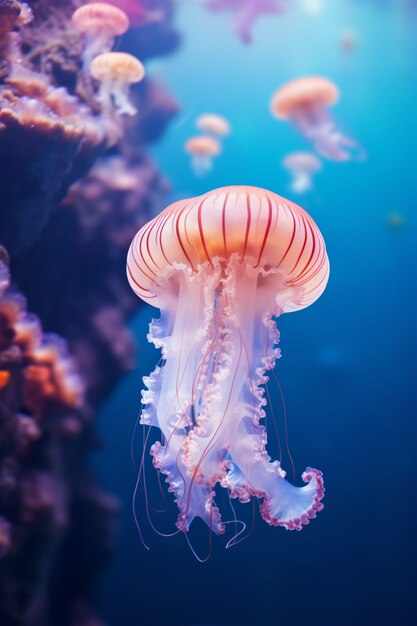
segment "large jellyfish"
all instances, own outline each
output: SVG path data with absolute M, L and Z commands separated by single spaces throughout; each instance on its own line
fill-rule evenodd
M 337 161 L 345 161 L 352 158 L 352 150 L 358 149 L 356 143 L 338 131 L 328 109 L 339 100 L 339 92 L 336 86 L 328 79 L 318 76 L 310 76 L 290 81 L 275 92 L 271 104 L 272 113 L 280 119 L 291 121 L 303 136 L 312 142 L 317 152 L 326 158 Z
M 275 14 L 284 11 L 287 7 L 289 0 L 207 0 L 207 7 L 213 11 L 231 10 L 233 14 L 233 28 L 236 33 L 242 42 L 247 45 L 252 42 L 252 28 L 259 15 L 266 14 Z
M 199 197 L 175 202 L 140 230 L 130 246 L 127 262 L 128 279 L 133 290 L 142 299 L 161 310 L 160 318 L 151 322 L 148 338 L 162 353 L 162 362 L 144 382 L 147 388 L 142 394 L 141 424 L 160 428 L 162 440 L 151 447 L 154 467 L 165 476 L 179 510 L 177 529 L 186 533 L 194 519 L 200 518 L 218 535 L 226 530 L 215 500 L 215 486 L 226 489 L 230 497 L 245 503 L 255 498 L 261 501 L 260 512 L 267 524 L 299 530 L 324 507 L 321 503 L 324 493 L 322 473 L 309 467 L 302 475 L 305 486 L 297 487 L 287 482 L 279 461 L 272 461 L 266 450 L 267 434 L 262 422 L 266 404 L 264 387 L 280 353 L 277 346 L 279 339 L 275 318 L 286 312 L 297 311 L 312 304 L 322 294 L 328 280 L 329 264 L 323 239 L 315 223 L 302 208 L 267 190 L 243 186 L 217 189 Z

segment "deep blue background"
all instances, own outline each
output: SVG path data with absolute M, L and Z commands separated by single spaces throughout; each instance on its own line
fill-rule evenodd
M 331 263 L 331 278 L 326 292 L 312 308 L 280 318 L 283 356 L 276 367 L 287 402 L 291 448 L 299 475 L 308 464 L 323 470 L 327 488 L 324 511 L 300 534 L 266 526 L 259 515 L 253 535 L 232 550 L 224 551 L 224 539 L 216 540 L 211 560 L 203 565 L 196 562 L 182 537 L 162 539 L 146 531 L 152 550 L 147 553 L 139 542 L 131 511 L 131 497 L 135 478 L 130 459 L 131 436 L 140 406 L 141 377 L 153 369 L 158 354 L 146 341 L 147 324 L 156 311 L 143 304 L 134 323 L 139 347 L 138 369 L 124 379 L 102 412 L 100 429 L 107 446 L 96 462 L 105 485 L 120 497 L 122 507 L 116 560 L 105 577 L 102 604 L 107 620 L 114 626 L 164 625 L 395 626 L 413 626 L 417 623 L 416 536 L 416 421 L 417 240 L 416 145 L 416 42 L 417 16 L 406 1 L 372 2 L 349 0 L 327 0 L 325 12 L 314 17 L 294 8 L 284 16 L 262 19 L 255 29 L 255 45 L 245 49 L 231 33 L 226 14 L 211 15 L 197 2 L 181 0 L 176 19 L 185 43 L 173 58 L 151 63 L 147 71 L 165 81 L 181 104 L 183 110 L 155 152 L 155 158 L 173 184 L 173 197 L 192 196 L 226 184 L 249 184 L 267 187 L 302 204 L 315 218 L 325 238 Z M 310 73 L 327 75 L 339 85 L 343 98 L 333 111 L 343 130 L 358 140 L 368 153 L 367 161 L 339 164 L 327 163 L 316 179 L 315 192 L 298 200 L 288 188 L 288 176 L 279 165 L 286 152 L 307 147 L 293 129 L 271 117 L 268 102 L 274 90 L 285 80 Z M 194 131 L 194 118 L 207 109 L 228 116 L 234 129 L 211 173 L 203 179 L 194 179 L 182 144 Z M 340 52 L 340 34 L 345 27 L 357 30 L 358 46 L 349 56 Z M 403 227 L 391 229 L 386 218 L 394 211 L 404 215 Z

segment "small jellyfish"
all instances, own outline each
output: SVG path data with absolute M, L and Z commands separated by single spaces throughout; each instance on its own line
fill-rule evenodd
M 358 39 L 356 32 L 352 29 L 346 29 L 341 32 L 340 38 L 340 47 L 343 53 L 349 54 L 353 52 L 357 46 Z
M 212 169 L 212 161 L 213 157 L 218 155 L 221 151 L 221 145 L 217 140 L 209 136 L 196 136 L 187 140 L 185 147 L 186 152 L 192 155 L 192 165 L 194 172 L 197 176 L 202 176 Z
M 90 65 L 90 73 L 92 77 L 100 82 L 100 87 L 98 97 L 104 111 L 109 113 L 113 108 L 113 101 L 118 114 L 134 115 L 138 112 L 129 99 L 129 88 L 130 84 L 140 82 L 145 77 L 145 69 L 141 62 L 135 57 L 127 53 L 117 52 L 110 52 L 101 54 L 94 58 Z
M 263 423 L 267 402 L 265 386 L 279 356 L 277 318 L 282 314 L 303 309 L 317 300 L 325 289 L 329 274 L 329 263 L 323 238 L 316 224 L 302 208 L 268 190 L 245 186 L 234 186 L 213 190 L 199 197 L 175 202 L 140 230 L 130 246 L 127 262 L 128 281 L 139 298 L 160 309 L 161 317 L 152 321 L 148 338 L 161 351 L 162 360 L 152 374 L 143 380 L 147 388 L 142 394 L 141 424 L 161 429 L 162 441 L 152 445 L 153 466 L 165 477 L 179 510 L 177 530 L 187 533 L 194 519 L 201 518 L 214 533 L 223 534 L 226 528 L 216 501 L 222 489 L 242 503 L 260 500 L 260 512 L 267 524 L 300 531 L 323 507 L 324 485 L 321 471 L 308 467 L 302 476 L 305 485 L 298 488 L 285 480 L 285 473 L 279 461 L 273 461 L 266 450 L 267 432 Z M 138 483 L 145 475 L 142 460 Z
M 405 216 L 402 212 L 398 211 L 393 211 L 388 214 L 386 219 L 389 229 L 393 231 L 397 231 L 403 229 L 406 221 Z
M 103 2 L 95 2 L 89 4 L 83 5 L 76 9 L 72 16 L 72 22 L 75 28 L 86 37 L 86 48 L 84 54 L 84 69 L 88 69 L 93 58 L 102 53 L 110 51 L 114 44 L 115 37 L 125 33 L 129 27 L 129 20 L 126 14 L 122 10 L 111 4 Z
M 212 114 L 208 113 L 202 115 L 197 118 L 196 125 L 199 129 L 207 135 L 209 135 L 220 140 L 221 139 L 230 134 L 230 125 L 228 121 L 223 117 L 217 114 Z
M 279 119 L 291 121 L 303 136 L 313 143 L 315 150 L 321 155 L 331 160 L 340 161 L 346 161 L 352 158 L 352 151 L 357 147 L 355 143 L 338 131 L 328 109 L 339 100 L 339 89 L 329 80 L 319 76 L 310 76 L 294 80 L 287 83 L 276 91 L 272 99 L 271 108 L 273 115 Z
M 295 152 L 287 155 L 283 160 L 283 165 L 285 169 L 289 170 L 292 175 L 291 189 L 296 193 L 300 194 L 304 193 L 312 188 L 312 178 L 313 174 L 321 170 L 321 162 L 315 155 L 307 152 Z
M 128 16 L 131 27 L 140 27 L 152 22 L 157 22 L 162 20 L 165 14 L 162 9 L 156 10 L 151 10 L 145 6 L 145 2 L 142 0 L 104 0 L 105 2 L 113 5 L 119 8 Z
M 252 29 L 258 17 L 264 14 L 267 15 L 280 13 L 286 9 L 288 4 L 288 0 L 208 0 L 207 7 L 213 11 L 229 10 L 233 13 L 232 24 L 235 32 L 243 44 L 249 45 L 252 41 Z

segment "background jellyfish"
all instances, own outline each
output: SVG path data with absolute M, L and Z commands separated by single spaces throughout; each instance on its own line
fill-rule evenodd
M 311 142 L 318 153 L 331 160 L 340 161 L 346 161 L 353 157 L 351 152 L 356 146 L 355 142 L 343 135 L 336 129 L 335 124 L 327 108 L 339 100 L 339 92 L 336 86 L 328 79 L 318 76 L 310 76 L 294 80 L 287 83 L 276 91 L 272 99 L 271 106 L 272 112 L 278 119 L 291 121 L 299 131 L 303 135 Z
M 225 136 L 229 135 L 231 130 L 229 122 L 224 117 L 217 114 L 207 113 L 198 117 L 196 121 L 196 126 L 203 132 L 207 135 L 209 135 L 219 140 L 223 139 Z
M 86 37 L 86 46 L 84 54 L 84 68 L 87 70 L 91 61 L 97 55 L 111 50 L 116 36 L 124 34 L 129 29 L 129 20 L 127 15 L 121 9 L 108 3 L 100 2 L 80 6 L 72 15 L 72 22 L 76 29 Z
M 207 5 L 209 9 L 216 11 L 229 10 L 233 12 L 233 18 L 232 20 L 233 28 L 241 41 L 245 44 L 250 44 L 252 41 L 252 29 L 255 22 L 260 15 L 275 14 L 284 11 L 288 4 L 288 0 L 208 0 Z
M 254 498 L 261 499 L 260 513 L 268 524 L 299 530 L 321 509 L 324 490 L 321 471 L 309 468 L 303 473 L 304 487 L 295 487 L 284 479 L 285 474 L 278 461 L 271 461 L 266 450 L 267 435 L 261 421 L 265 416 L 264 386 L 280 352 L 277 347 L 279 336 L 274 317 L 309 306 L 322 294 L 328 280 L 329 264 L 323 239 L 316 225 L 303 209 L 273 193 L 259 188 L 239 186 L 218 189 L 199 197 L 174 203 L 141 229 L 134 238 L 128 253 L 127 272 L 131 287 L 138 296 L 161 310 L 161 317 L 151 322 L 149 339 L 161 352 L 162 362 L 144 382 L 147 388 L 142 394 L 141 424 L 161 428 L 162 440 L 151 447 L 154 466 L 164 475 L 179 509 L 177 528 L 186 533 L 194 519 L 199 517 L 218 535 L 226 530 L 215 501 L 214 486 L 219 485 L 244 504 Z
M 358 42 L 358 38 L 357 34 L 355 30 L 351 28 L 346 28 L 341 32 L 340 37 L 340 47 L 343 53 L 348 54 L 352 53 L 357 47 Z
M 93 78 L 100 82 L 100 87 L 98 97 L 104 111 L 109 113 L 113 108 L 113 100 L 116 111 L 120 114 L 135 115 L 137 110 L 129 99 L 129 90 L 130 84 L 140 82 L 145 77 L 145 69 L 141 62 L 135 57 L 127 53 L 119 52 L 110 52 L 101 54 L 94 58 L 90 65 L 90 73 Z
M 291 189 L 296 193 L 300 194 L 304 193 L 312 188 L 312 178 L 313 174 L 321 170 L 321 162 L 315 155 L 307 152 L 295 152 L 287 155 L 283 160 L 283 165 L 285 169 L 289 170 L 292 175 Z
M 202 176 L 212 169 L 212 158 L 221 152 L 221 145 L 217 140 L 209 136 L 195 136 L 186 141 L 185 148 L 186 152 L 192 155 L 192 166 L 194 173 L 198 176 Z
M 140 27 L 154 21 L 158 21 L 164 18 L 164 12 L 162 9 L 158 10 L 150 10 L 142 0 L 104 0 L 104 2 L 115 6 L 122 10 L 128 17 L 131 27 Z
M 401 230 L 405 227 L 406 219 L 404 213 L 400 211 L 392 211 L 387 214 L 386 219 L 386 223 L 390 230 L 395 231 Z

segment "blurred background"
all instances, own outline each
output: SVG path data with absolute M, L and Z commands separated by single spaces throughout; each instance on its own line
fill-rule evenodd
M 183 41 L 175 55 L 149 63 L 148 72 L 166 83 L 182 107 L 163 139 L 153 146 L 153 156 L 172 183 L 172 200 L 198 195 L 218 186 L 240 184 L 263 186 L 302 205 L 317 222 L 325 238 L 331 265 L 331 278 L 322 298 L 309 309 L 279 318 L 283 357 L 275 367 L 284 391 L 287 408 L 290 446 L 298 476 L 308 464 L 323 469 L 326 487 L 325 509 L 302 533 L 289 533 L 258 521 L 250 538 L 226 553 L 223 539 L 216 538 L 211 560 L 203 565 L 195 561 L 182 536 L 166 539 L 146 534 L 152 550 L 145 551 L 138 540 L 130 506 L 135 477 L 129 458 L 132 433 L 140 407 L 141 378 L 152 370 L 158 355 L 146 339 L 147 325 L 157 311 L 143 305 L 132 324 L 139 347 L 137 368 L 122 380 L 101 412 L 100 431 L 108 446 L 95 460 L 102 481 L 122 502 L 118 546 L 113 564 L 105 575 L 101 606 L 110 623 L 128 626 L 140 624 L 205 625 L 355 626 L 410 626 L 416 623 L 416 388 L 416 258 L 417 161 L 416 140 L 417 6 L 410 1 L 353 1 L 293 2 L 283 14 L 260 17 L 253 28 L 253 43 L 245 47 L 231 30 L 228 13 L 209 12 L 202 2 L 178 1 L 174 21 Z M 291 126 L 274 119 L 269 110 L 271 95 L 285 81 L 308 74 L 326 75 L 340 87 L 341 99 L 332 111 L 340 128 L 363 147 L 367 158 L 343 163 L 324 161 L 312 190 L 301 197 L 292 192 L 288 172 L 280 165 L 285 154 L 310 148 Z M 209 173 L 200 179 L 193 174 L 183 143 L 195 132 L 195 118 L 208 110 L 227 117 L 233 129 Z M 344 46 L 345 33 L 352 33 L 353 46 Z M 279 394 L 271 388 L 274 403 L 280 408 Z

